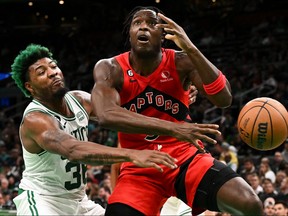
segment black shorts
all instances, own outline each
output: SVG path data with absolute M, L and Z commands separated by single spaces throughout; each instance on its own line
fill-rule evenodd
M 215 159 L 214 158 L 213 164 L 210 169 L 206 172 L 198 186 L 194 199 L 192 207 L 192 212 L 194 208 L 195 209 L 207 209 L 211 211 L 215 211 L 219 212 L 220 211 L 217 204 L 217 193 L 222 185 L 226 182 L 233 178 L 240 176 L 229 167 L 223 163 Z M 194 158 L 192 157 L 182 165 L 183 169 L 181 170 L 182 174 L 177 176 L 177 179 L 175 184 L 175 188 L 177 193 L 177 197 L 181 199 L 183 202 L 187 203 L 185 185 L 185 174 L 189 165 Z

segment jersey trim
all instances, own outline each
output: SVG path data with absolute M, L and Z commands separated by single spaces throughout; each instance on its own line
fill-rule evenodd
M 84 108 L 82 104 L 76 99 L 78 98 L 75 98 L 72 94 L 68 93 L 66 95 L 70 97 L 77 105 L 85 114 L 88 120 L 89 118 L 89 116 L 87 112 Z M 70 101 L 68 100 L 69 105 L 72 107 Z
M 54 116 L 58 116 L 61 115 L 61 117 L 67 121 L 72 121 L 76 119 L 76 117 L 75 116 L 71 117 L 67 117 L 62 115 L 58 113 L 53 111 L 46 107 L 38 101 L 34 99 L 33 100 L 32 102 L 44 108 L 43 112 L 44 111 L 45 114 L 45 111 L 50 114 Z M 70 109 L 71 109 L 71 105 L 70 107 L 71 104 L 66 100 L 67 103 Z
M 36 201 L 34 197 L 34 192 L 29 190 L 27 190 L 28 200 L 29 204 L 29 208 L 32 214 L 32 216 L 37 216 L 39 215 L 36 205 Z
M 38 153 L 38 156 L 41 156 L 45 154 L 46 153 L 48 152 L 45 150 L 41 151 L 43 152 Z

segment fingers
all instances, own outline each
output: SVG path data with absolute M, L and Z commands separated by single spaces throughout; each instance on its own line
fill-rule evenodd
M 189 105 L 193 104 L 196 100 L 196 96 L 189 96 Z
M 175 24 L 175 22 L 171 19 L 160 13 L 158 13 L 158 16 L 164 21 L 169 24 Z
M 204 128 L 217 129 L 219 128 L 219 125 L 215 124 L 196 124 L 194 125 L 200 128 Z
M 205 153 L 206 152 L 204 148 L 203 148 L 199 145 L 198 141 L 194 142 L 193 144 L 201 153 Z
M 174 169 L 178 167 L 177 164 L 175 164 L 177 161 L 178 160 L 172 157 L 168 154 L 164 152 L 160 152 L 155 150 L 142 150 L 141 156 L 139 155 L 131 162 L 140 167 L 151 167 L 156 169 L 161 172 L 163 172 L 163 168 L 160 166 L 163 165 L 169 168 Z
M 221 134 L 222 133 L 218 130 L 216 129 L 218 128 L 210 128 L 204 127 L 206 128 L 201 128 L 201 126 L 196 129 L 194 129 L 194 132 L 197 137 L 201 137 L 201 139 L 203 135 L 204 136 L 203 138 L 207 137 L 206 136 L 205 134 L 209 134 L 217 136 L 220 136 Z
M 151 161 L 156 163 L 157 164 L 161 164 L 166 166 L 172 169 L 174 169 L 178 167 L 177 164 L 174 163 L 178 160 L 172 157 L 168 154 L 164 152 L 154 151 L 154 154 L 152 158 L 151 157 Z
M 160 166 L 155 163 L 151 163 L 150 167 L 152 167 L 156 169 L 161 172 L 163 172 L 163 170 Z
M 206 135 L 200 134 L 196 137 L 199 139 L 206 142 L 213 144 L 217 144 L 217 141 L 210 137 Z
M 196 99 L 198 92 L 197 88 L 193 85 L 190 85 L 189 88 L 189 105 L 193 104 L 196 100 Z
M 192 95 L 197 95 L 198 93 L 198 91 L 196 87 L 197 86 L 191 85 L 189 87 L 189 93 Z
M 212 138 L 205 134 L 209 134 L 217 136 L 221 135 L 221 132 L 218 130 L 219 126 L 220 125 L 214 124 L 193 124 L 193 126 L 192 133 L 194 138 L 213 144 L 216 144 L 217 142 L 216 140 Z M 196 142 L 192 142 L 194 146 L 198 148 L 199 144 Z
M 158 13 L 158 16 L 165 22 L 167 23 L 160 23 L 156 25 L 158 29 L 159 28 L 163 28 L 166 33 L 170 34 L 172 34 L 167 36 L 169 37 L 165 39 L 169 39 L 172 35 L 175 35 L 177 33 L 175 29 L 175 28 L 177 25 L 173 20 L 167 17 L 160 13 Z

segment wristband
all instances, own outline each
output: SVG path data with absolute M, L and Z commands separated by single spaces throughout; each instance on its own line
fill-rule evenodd
M 208 95 L 214 95 L 220 92 L 226 85 L 226 78 L 220 70 L 219 73 L 220 71 L 219 75 L 216 80 L 209 84 L 203 84 L 203 87 L 205 91 Z

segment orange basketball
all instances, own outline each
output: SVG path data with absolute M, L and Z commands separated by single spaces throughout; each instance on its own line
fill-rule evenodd
M 238 130 L 241 140 L 247 144 L 251 147 L 258 150 L 271 150 L 281 145 L 286 139 L 288 135 L 288 114 L 286 108 L 278 101 L 274 99 L 266 97 L 260 97 L 252 100 L 245 104 L 241 110 L 238 117 L 237 126 Z

